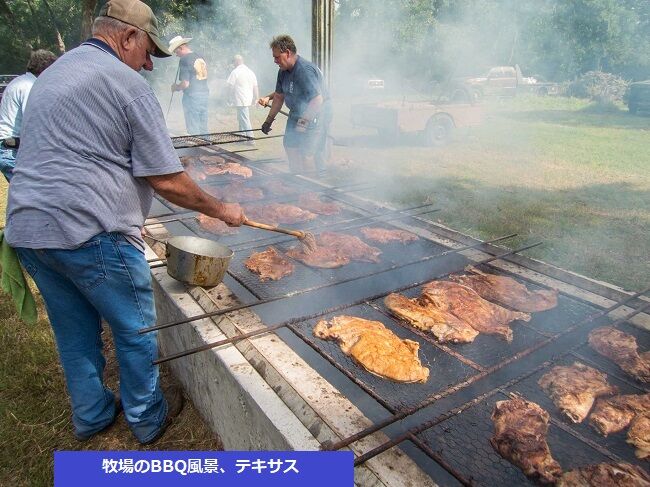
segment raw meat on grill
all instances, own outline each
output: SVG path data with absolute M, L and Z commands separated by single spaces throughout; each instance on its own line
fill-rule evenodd
M 316 249 L 312 250 L 305 249 L 305 246 L 301 245 L 292 248 L 287 251 L 287 255 L 292 258 L 298 260 L 311 267 L 326 268 L 337 268 L 350 263 L 350 259 L 345 256 L 340 254 L 337 250 L 329 247 L 317 246 Z
M 559 487 L 650 487 L 650 477 L 644 470 L 637 466 L 622 462 L 617 463 L 602 463 L 594 465 L 590 465 L 566 472 L 561 477 L 556 485 Z
M 570 366 L 555 366 L 538 380 L 538 384 L 550 397 L 563 414 L 576 423 L 582 422 L 587 416 L 597 397 L 615 394 L 618 392 L 617 388 L 608 384 L 606 375 L 593 368 L 577 362 Z
M 544 484 L 553 484 L 562 473 L 561 467 L 557 461 L 553 459 L 546 439 L 548 428 L 549 414 L 537 404 L 520 398 L 510 400 L 498 401 L 491 416 L 496 431 L 490 441 L 495 450 L 503 457 L 521 469 L 528 476 Z
M 203 172 L 207 175 L 218 175 L 229 174 L 239 176 L 246 178 L 252 177 L 252 170 L 238 163 L 228 162 L 222 164 L 212 165 L 204 165 Z
M 510 277 L 485 273 L 471 266 L 466 269 L 471 274 L 450 276 L 450 279 L 474 289 L 482 298 L 501 304 L 515 310 L 525 312 L 535 312 L 547 310 L 557 306 L 558 290 L 546 290 L 530 291 L 522 284 Z
M 256 201 L 264 198 L 264 193 L 259 187 L 249 187 L 240 181 L 235 181 L 227 185 L 220 187 L 214 187 L 204 188 L 208 193 L 223 201 L 230 202 L 245 202 Z
M 508 325 L 512 321 L 517 320 L 530 321 L 530 315 L 505 309 L 482 298 L 471 288 L 456 283 L 445 281 L 434 281 L 427 284 L 422 289 L 421 303 L 427 303 L 443 310 L 448 310 L 458 318 L 468 323 L 476 330 L 482 333 L 500 335 L 508 341 L 512 341 L 512 331 Z
M 612 327 L 602 327 L 594 330 L 589 334 L 589 344 L 595 350 L 617 364 L 621 369 L 638 380 L 644 382 L 650 382 L 650 356 L 638 353 L 638 347 L 634 336 L 618 330 Z
M 365 238 L 373 242 L 384 244 L 395 241 L 405 244 L 412 242 L 419 239 L 418 236 L 410 232 L 398 229 L 388 229 L 377 227 L 365 227 L 360 230 Z
M 351 235 L 333 232 L 324 232 L 317 236 L 317 245 L 336 249 L 340 254 L 345 256 L 352 260 L 366 262 L 379 262 L 379 257 L 382 251 L 377 248 L 370 246 L 357 237 Z
M 297 191 L 293 188 L 284 184 L 282 181 L 275 179 L 265 183 L 265 189 L 275 196 L 280 196 L 292 194 Z
M 197 218 L 197 219 L 201 228 L 211 233 L 222 235 L 226 235 L 230 234 L 237 233 L 237 227 L 229 227 L 226 223 L 219 219 L 210 217 L 201 213 Z
M 264 223 L 275 224 L 290 224 L 309 221 L 314 219 L 318 216 L 309 211 L 304 210 L 296 206 L 278 203 L 270 203 L 268 204 L 263 204 L 247 205 L 245 208 L 245 214 L 251 220 L 259 221 Z
M 457 318 L 448 311 L 433 307 L 420 304 L 419 299 L 411 299 L 399 294 L 393 293 L 384 298 L 384 303 L 389 310 L 397 317 L 406 321 L 416 328 L 432 333 L 440 343 L 467 343 L 472 342 L 479 333 L 467 323 Z
M 639 458 L 646 459 L 650 457 L 650 412 L 645 412 L 647 413 L 637 415 L 630 425 L 628 432 L 626 441 L 636 447 L 635 455 Z
M 253 253 L 245 262 L 246 267 L 253 272 L 260 275 L 260 279 L 264 281 L 269 279 L 274 280 L 278 280 L 285 276 L 290 275 L 294 270 L 294 264 L 287 259 L 273 247 L 269 247 L 268 249 L 262 252 Z
M 599 399 L 596 404 L 590 417 L 591 424 L 604 436 L 621 431 L 628 427 L 635 417 L 640 414 L 650 413 L 650 394 L 632 394 L 628 395 L 620 395 L 605 399 Z
M 326 320 L 322 320 L 318 322 L 313 331 L 314 335 L 321 339 L 338 341 L 342 351 L 369 372 L 380 377 L 399 382 L 427 382 L 430 370 L 422 365 L 418 356 L 419 343 L 408 339 L 401 339 L 388 329 L 381 322 L 367 320 L 351 316 L 339 316 Z
M 300 195 L 298 203 L 300 207 L 321 215 L 333 215 L 341 212 L 341 208 L 337 203 L 331 202 L 322 202 L 318 194 L 316 193 L 305 193 Z

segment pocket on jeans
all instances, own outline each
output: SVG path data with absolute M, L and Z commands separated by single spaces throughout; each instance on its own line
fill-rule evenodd
M 89 290 L 97 286 L 106 280 L 106 273 L 100 240 L 93 240 L 74 250 L 58 251 L 50 251 L 56 253 L 56 257 L 59 263 L 65 270 L 66 276 L 70 279 L 81 289 Z

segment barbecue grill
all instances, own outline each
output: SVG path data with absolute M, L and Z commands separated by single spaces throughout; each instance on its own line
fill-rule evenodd
M 421 238 L 412 244 L 371 244 L 383 250 L 380 263 L 354 263 L 338 269 L 314 269 L 295 261 L 295 273 L 278 281 L 262 282 L 243 265 L 248 256 L 273 244 L 280 251 L 298 243 L 284 236 L 271 236 L 243 227 L 234 235 L 215 235 L 204 231 L 192 220 L 167 221 L 188 213 L 160 199 L 154 206 L 151 219 L 169 222 L 147 228 L 157 236 L 192 235 L 214 239 L 236 250 L 224 284 L 208 291 L 171 282 L 160 269 L 154 270 L 161 326 L 162 362 L 169 362 L 185 381 L 195 403 L 210 415 L 215 406 L 205 393 L 213 384 L 217 391 L 238 381 L 242 391 L 234 397 L 232 415 L 242 409 L 245 420 L 227 419 L 248 431 L 246 439 L 219 417 L 210 420 L 222 434 L 227 448 L 351 448 L 356 454 L 357 482 L 390 485 L 438 483 L 446 485 L 519 485 L 531 483 L 518 468 L 499 456 L 488 442 L 494 431 L 490 417 L 495 402 L 518 394 L 541 405 L 552 417 L 547 439 L 554 457 L 565 470 L 604 461 L 626 461 L 645 467 L 621 433 L 604 439 L 586 424 L 570 425 L 536 383 L 539 377 L 555 365 L 581 362 L 607 373 L 609 382 L 619 386 L 624 393 L 647 392 L 648 387 L 631 379 L 615 365 L 593 351 L 585 341 L 590 330 L 608 323 L 636 336 L 641 350 L 650 349 L 650 336 L 638 326 L 648 322 L 648 301 L 641 292 L 631 295 L 522 256 L 526 247 L 510 251 L 493 243 L 480 242 L 424 219 L 431 206 L 401 211 L 381 207 L 363 197 L 363 189 L 329 188 L 307 178 L 275 173 L 240 156 L 207 145 L 185 146 L 184 155 L 216 153 L 252 168 L 254 176 L 244 183 L 263 188 L 268 181 L 280 179 L 296 192 L 263 200 L 294 203 L 303 191 L 317 191 L 324 201 L 335 201 L 343 207 L 341 214 L 293 225 L 295 229 L 339 231 L 356 235 L 364 224 L 409 230 Z M 416 330 L 390 314 L 383 304 L 383 297 L 394 290 L 410 297 L 419 294 L 422 283 L 463 271 L 469 263 L 489 272 L 511 276 L 533 289 L 560 288 L 557 308 L 533 314 L 530 323 L 513 322 L 514 341 L 510 344 L 493 335 L 480 334 L 472 344 L 439 344 L 432 335 Z M 318 339 L 311 333 L 316 321 L 343 314 L 379 321 L 400 337 L 419 342 L 421 361 L 432 372 L 426 384 L 399 384 L 371 375 L 342 353 L 337 343 Z M 264 380 L 262 405 L 251 405 L 250 373 Z M 254 443 L 274 428 L 284 431 L 281 440 Z M 180 306 L 175 294 L 188 292 L 198 304 Z M 211 177 L 201 184 L 218 185 L 235 178 Z M 201 370 L 218 368 L 215 361 L 222 361 L 218 372 L 202 376 Z M 276 426 L 289 418 L 297 419 L 288 427 Z M 239 375 L 241 367 L 248 371 L 245 379 Z

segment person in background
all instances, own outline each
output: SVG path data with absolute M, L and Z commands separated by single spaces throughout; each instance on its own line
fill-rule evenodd
M 259 105 L 266 106 L 272 101 L 270 112 L 262 126 L 263 133 L 268 134 L 277 114 L 285 102 L 290 110 L 283 141 L 291 172 L 308 172 L 316 169 L 321 176 L 326 169 L 328 150 L 327 140 L 332 114 L 331 100 L 325 84 L 323 74 L 317 66 L 298 55 L 296 45 L 289 35 L 279 35 L 270 42 L 274 61 L 279 67 L 275 91 L 267 96 L 258 100 Z
M 36 50 L 31 53 L 27 66 L 27 72 L 11 81 L 6 87 L 0 103 L 0 170 L 8 181 L 10 181 L 15 163 L 15 156 L 20 144 L 20 140 L 23 115 L 31 88 L 39 75 L 57 59 L 56 55 L 46 50 Z
M 175 204 L 218 218 L 235 227 L 245 220 L 240 205 L 223 203 L 200 189 L 184 171 L 168 135 L 162 110 L 152 89 L 138 71 L 154 69 L 151 56 L 166 57 L 171 55 L 159 37 L 157 20 L 149 6 L 138 0 L 108 0 L 93 23 L 92 38 L 62 56 L 36 80 L 30 94 L 16 167 L 9 189 L 5 238 L 35 282 L 43 298 L 54 333 L 71 403 L 74 437 L 83 442 L 109 427 L 123 408 L 126 421 L 139 443 L 148 444 L 158 440 L 184 405 L 179 386 L 162 391 L 158 366 L 152 365 L 158 354 L 156 333 L 138 334 L 139 330 L 154 325 L 156 317 L 150 269 L 145 257 L 142 230 L 155 191 Z M 110 326 L 120 370 L 120 400 L 103 382 L 105 359 L 102 352 L 102 319 Z
M 229 76 L 227 80 L 237 111 L 237 117 L 240 131 L 250 131 L 246 135 L 252 136 L 252 126 L 250 120 L 249 106 L 254 105 L 259 96 L 257 79 L 253 71 L 245 65 L 242 55 L 235 55 L 233 59 L 235 67 Z M 249 144 L 253 145 L 254 141 L 250 140 Z
M 171 85 L 172 92 L 179 91 L 183 92 L 182 102 L 187 133 L 191 135 L 208 133 L 208 110 L 209 90 L 207 80 L 208 76 L 207 65 L 204 59 L 193 51 L 188 44 L 192 39 L 176 36 L 169 42 L 169 51 L 180 57 L 178 81 Z

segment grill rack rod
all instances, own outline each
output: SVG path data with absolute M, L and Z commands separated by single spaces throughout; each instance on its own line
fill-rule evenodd
M 411 408 L 403 410 L 348 437 L 335 443 L 327 443 L 323 445 L 323 450 L 333 451 L 346 447 L 355 442 L 386 427 L 411 415 L 445 396 L 455 392 L 472 384 L 511 363 L 555 341 L 559 338 L 600 317 L 605 316 L 614 310 L 645 294 L 650 291 L 650 286 L 607 308 L 594 312 L 561 332 L 549 338 L 526 350 L 526 354 L 520 353 L 494 366 L 447 390 L 447 394 L 441 393 L 435 394 L 421 403 Z M 613 326 L 619 324 L 644 311 L 650 304 L 640 307 L 624 317 L 617 320 L 609 325 Z
M 270 332 L 285 327 L 311 319 L 327 314 L 339 311 L 349 307 L 369 302 L 387 295 L 393 292 L 401 292 L 434 280 L 440 279 L 463 269 L 456 269 L 456 270 L 397 288 L 388 292 L 383 292 L 348 303 L 337 305 L 310 315 L 290 319 L 281 323 L 269 326 L 247 333 L 207 344 L 175 354 L 157 359 L 152 363 L 155 365 L 196 353 L 218 347 L 222 345 L 231 344 L 241 340 Z M 278 300 L 280 298 L 270 298 L 270 299 L 247 305 L 240 306 L 205 314 L 209 316 L 203 316 L 181 321 L 188 322 L 207 317 L 218 315 L 244 308 L 254 306 L 266 302 Z M 506 252 L 502 254 L 478 261 L 477 265 L 483 264 L 541 245 L 542 241 L 536 243 Z M 152 331 L 154 327 L 138 331 L 140 334 Z M 437 254 L 428 258 L 440 257 L 443 254 Z M 406 265 L 419 264 L 421 260 Z M 387 269 L 376 273 L 389 271 L 394 269 Z M 167 324 L 167 326 L 175 326 L 172 324 Z M 454 249 L 456 252 L 462 249 Z
M 243 309 L 273 302 L 327 287 L 341 284 L 368 277 L 384 272 L 388 272 L 393 270 L 450 254 L 472 249 L 480 246 L 497 242 L 516 236 L 518 234 L 512 234 L 467 246 L 461 247 L 457 249 L 450 249 L 438 254 L 432 256 L 428 256 L 417 261 L 401 265 L 394 265 L 389 268 L 378 271 L 365 275 L 355 277 L 351 277 L 344 280 L 297 291 L 280 296 L 259 300 L 253 303 L 247 303 L 211 312 L 198 316 L 164 324 L 156 325 L 139 330 L 138 334 L 142 334 L 179 325 L 206 318 L 218 316 Z

